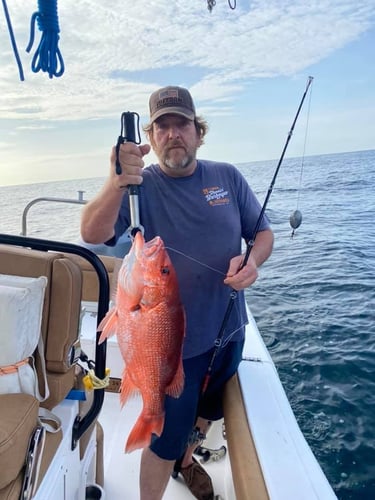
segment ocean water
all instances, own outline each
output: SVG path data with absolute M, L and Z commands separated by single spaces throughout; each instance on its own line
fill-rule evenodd
M 276 234 L 273 256 L 262 266 L 258 282 L 247 291 L 247 300 L 274 361 L 296 417 L 305 436 L 339 498 L 343 500 L 375 500 L 375 232 L 375 150 L 308 157 L 304 159 L 284 159 L 266 211 Z M 79 190 L 84 191 L 84 198 L 89 199 L 100 189 L 104 179 L 97 178 L 17 186 L 0 187 L 1 210 L 0 233 L 21 234 L 23 210 L 27 203 L 38 197 L 55 197 L 77 199 Z M 53 202 L 40 202 L 30 208 L 27 218 L 27 234 L 31 236 L 77 242 L 79 237 L 79 219 L 82 206 Z M 238 164 L 262 203 L 277 165 L 276 161 Z M 303 221 L 292 239 L 288 216 L 297 208 L 302 212 Z

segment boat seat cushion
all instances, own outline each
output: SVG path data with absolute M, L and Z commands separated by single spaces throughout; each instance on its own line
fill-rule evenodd
M 69 360 L 70 349 L 77 339 L 79 330 L 81 291 L 82 282 L 81 273 L 79 267 L 69 259 L 64 258 L 54 260 L 53 264 L 52 281 L 50 300 L 48 330 L 49 330 L 48 337 L 46 344 L 46 362 L 48 370 L 55 373 L 66 373 L 71 367 Z
M 0 396 L 1 417 L 0 422 L 0 491 L 16 479 L 24 465 L 31 433 L 36 426 L 38 421 L 39 402 L 36 398 L 28 394 L 4 394 Z
M 44 300 L 44 291 L 48 280 L 44 277 L 34 278 L 0 274 L 0 315 L 1 319 L 0 334 L 0 394 L 13 393 L 27 393 L 39 397 L 38 381 L 32 362 L 32 358 L 40 340 L 42 311 Z M 38 350 L 42 350 L 41 344 Z
M 8 484 L 7 486 L 1 489 L 0 490 L 0 500 L 19 500 L 20 498 L 23 482 L 24 473 L 22 469 L 16 479 Z
M 70 255 L 71 259 L 75 261 L 79 266 L 81 268 L 83 281 L 82 290 L 82 300 L 89 302 L 97 302 L 99 295 L 99 282 L 97 274 L 91 264 L 85 259 L 75 255 Z M 117 275 L 122 263 L 122 259 L 110 256 L 97 255 L 103 263 L 107 271 L 110 285 L 110 298 L 112 298 L 116 288 L 117 282 Z
M 41 329 L 45 348 L 45 359 L 47 371 L 47 379 L 50 392 L 50 397 L 41 404 L 50 410 L 62 400 L 73 386 L 74 382 L 74 368 L 70 362 L 72 348 L 77 340 L 81 308 L 82 276 L 79 265 L 61 253 L 39 251 L 26 248 L 21 248 L 10 245 L 0 245 L 0 273 L 4 274 L 31 277 L 45 276 L 48 280 L 45 294 Z M 37 372 L 41 375 L 41 365 L 36 352 L 36 362 Z M 43 397 L 43 377 L 39 377 L 40 385 L 40 391 Z
M 28 394 L 5 394 L 0 396 L 0 406 L 1 410 L 0 427 L 0 500 L 19 500 L 22 488 L 25 462 L 32 432 L 39 423 L 38 417 L 39 403 L 37 399 Z M 54 433 L 46 432 L 45 441 L 40 467 L 38 486 L 45 474 L 53 458 L 62 439 L 62 429 Z

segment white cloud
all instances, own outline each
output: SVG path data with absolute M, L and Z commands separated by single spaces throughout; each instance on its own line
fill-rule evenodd
M 20 82 L 4 18 L 0 12 L 0 184 L 23 183 L 55 179 L 102 176 L 107 174 L 110 149 L 119 132 L 121 111 L 136 110 L 144 123 L 147 118 L 147 102 L 150 93 L 159 86 L 172 83 L 187 86 L 192 92 L 199 112 L 209 121 L 210 131 L 206 143 L 199 152 L 200 157 L 236 162 L 279 157 L 308 73 L 315 76 L 307 154 L 373 148 L 374 128 L 373 69 L 370 59 L 373 51 L 375 8 L 374 0 L 320 0 L 314 3 L 303 0 L 237 0 L 237 9 L 231 11 L 226 0 L 218 0 L 210 15 L 203 0 L 113 0 L 105 2 L 97 0 L 59 0 L 58 7 L 61 33 L 59 45 L 65 62 L 65 72 L 62 77 L 50 79 L 43 73 L 33 74 L 29 65 L 42 34 L 37 30 L 32 54 L 26 54 L 31 14 L 37 9 L 37 1 L 8 0 L 8 7 L 22 60 L 26 81 Z M 303 116 L 287 151 L 292 157 L 301 154 L 304 138 Z M 145 163 L 156 161 L 155 155 L 149 154 Z
M 187 81 L 202 109 L 207 106 L 217 113 L 222 105 L 224 114 L 230 113 L 230 99 L 234 92 L 238 95 L 251 78 L 297 74 L 356 38 L 367 29 L 373 21 L 375 6 L 372 0 L 325 0 L 309 3 L 304 0 L 237 1 L 237 9 L 231 12 L 226 0 L 219 1 L 210 15 L 203 1 L 179 0 L 149 0 L 100 2 L 96 0 L 67 0 L 58 3 L 61 36 L 59 44 L 66 66 L 64 75 L 51 81 L 46 74 L 32 74 L 29 66 L 31 57 L 23 52 L 29 38 L 29 20 L 36 7 L 32 1 L 14 0 L 8 5 L 24 67 L 26 82 L 17 82 L 17 67 L 10 48 L 0 54 L 0 103 L 1 117 L 16 119 L 71 120 L 117 116 L 118 110 L 125 104 L 145 115 L 148 94 L 161 83 L 161 72 L 177 68 L 188 67 L 185 74 L 179 68 L 178 81 Z M 3 27 L 4 21 L 0 16 L 1 46 L 10 46 Z M 40 39 L 38 30 L 31 54 L 34 54 Z M 112 77 L 117 70 L 124 78 Z

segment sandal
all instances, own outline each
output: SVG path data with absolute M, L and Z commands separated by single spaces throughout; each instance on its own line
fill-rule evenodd
M 186 467 L 180 469 L 179 471 L 183 477 L 186 484 L 189 489 L 194 496 L 199 500 L 214 500 L 214 494 L 212 482 L 210 477 L 203 467 L 196 461 L 193 456 L 193 463 Z

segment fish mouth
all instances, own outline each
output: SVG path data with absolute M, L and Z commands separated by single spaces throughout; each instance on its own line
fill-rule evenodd
M 160 260 L 160 266 L 164 261 L 166 252 L 163 240 L 159 236 L 155 236 L 152 240 L 146 242 L 141 232 L 138 232 L 135 236 L 134 243 L 135 247 L 135 251 L 138 261 L 142 262 L 146 259 L 154 262 Z
M 143 248 L 143 252 L 146 257 L 150 257 L 154 256 L 164 249 L 164 244 L 160 237 L 156 235 L 156 237 L 149 241 L 144 243 Z

